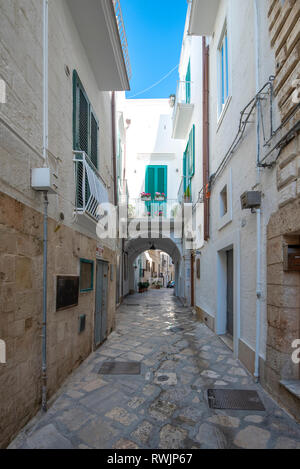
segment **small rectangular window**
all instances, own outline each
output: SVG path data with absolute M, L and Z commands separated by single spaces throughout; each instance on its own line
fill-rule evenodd
M 80 292 L 85 292 L 94 290 L 93 289 L 93 282 L 94 266 L 94 262 L 90 260 L 82 259 L 80 261 Z
M 228 39 L 227 28 L 225 31 L 221 39 L 220 44 L 218 50 L 218 62 L 219 78 L 218 82 L 219 106 L 219 115 L 221 114 L 229 96 L 229 72 L 228 49 Z
M 220 214 L 221 218 L 227 214 L 228 210 L 228 206 L 227 189 L 227 185 L 225 185 L 220 194 Z

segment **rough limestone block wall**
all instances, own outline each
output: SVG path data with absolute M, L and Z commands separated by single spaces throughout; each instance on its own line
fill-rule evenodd
M 0 447 L 5 447 L 9 441 L 35 413 L 40 405 L 41 395 L 41 336 L 42 314 L 42 261 L 43 241 L 42 215 L 28 207 L 1 193 L 0 198 L 0 231 L 1 235 L 0 256 L 0 338 L 6 342 L 7 352 L 7 363 L 0 366 Z M 79 258 L 95 259 L 96 241 L 63 226 L 55 234 L 56 222 L 49 219 L 48 291 L 48 398 L 58 389 L 65 379 L 91 352 L 93 344 L 93 336 L 95 291 L 80 294 L 78 307 L 56 312 L 56 275 L 79 275 Z M 86 329 L 82 334 L 78 334 L 78 319 L 80 314 L 86 314 Z M 112 328 L 113 320 L 110 312 L 109 327 Z
M 291 346 L 292 342 L 300 336 L 300 274 L 296 272 L 284 272 L 284 245 L 289 244 L 299 244 L 300 218 L 300 139 L 298 135 L 281 152 L 277 161 L 276 171 L 277 175 L 278 209 L 272 216 L 269 223 L 267 232 L 268 244 L 267 263 L 268 303 L 268 329 L 266 367 L 263 379 L 265 385 L 268 389 L 295 417 L 299 419 L 300 402 L 279 383 L 283 379 L 300 379 L 299 367 L 293 365 L 291 358 L 293 350 Z M 297 100 L 293 99 L 295 95 L 295 89 L 300 76 L 300 2 L 296 0 L 287 0 L 283 3 L 278 0 L 270 0 L 268 13 L 270 40 L 275 53 L 276 61 L 276 73 L 274 88 L 283 127 L 282 133 L 287 133 L 300 118 L 300 111 L 296 110 Z
M 300 414 L 300 401 L 291 394 L 280 384 L 280 380 L 300 380 L 299 366 L 292 363 L 291 356 L 293 351 L 292 342 L 300 337 L 300 272 L 284 272 L 284 244 L 300 244 L 300 206 L 299 199 L 286 205 L 271 216 L 267 231 L 268 243 L 267 267 L 268 294 L 267 298 L 268 306 L 268 329 L 266 362 L 262 382 L 269 392 L 298 419 Z

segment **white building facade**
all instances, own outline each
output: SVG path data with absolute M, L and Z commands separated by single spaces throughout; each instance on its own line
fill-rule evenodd
M 284 58 L 284 50 L 291 51 L 297 42 L 299 6 L 294 2 L 259 1 L 220 0 L 207 3 L 201 0 L 194 0 L 189 4 L 179 72 L 181 84 L 178 89 L 173 122 L 173 137 L 181 139 L 186 150 L 183 159 L 185 184 L 181 192 L 195 207 L 199 202 L 202 206 L 202 215 L 194 225 L 193 249 L 185 252 L 185 256 L 191 263 L 191 302 L 201 319 L 225 341 L 253 375 L 269 388 L 276 387 L 277 398 L 281 400 L 279 386 L 272 374 L 290 379 L 295 375 L 291 362 L 292 346 L 286 342 L 284 353 L 273 332 L 274 323 L 270 311 L 275 300 L 270 282 L 270 253 L 268 233 L 271 216 L 279 207 L 284 207 L 290 199 L 286 179 L 278 187 L 278 172 L 276 168 L 279 146 L 271 148 L 281 121 L 278 105 L 292 92 L 291 82 L 287 81 L 278 100 L 274 97 L 278 89 L 297 64 L 295 49 L 291 55 L 295 60 Z M 190 157 L 191 133 L 193 145 L 192 163 L 188 164 L 185 159 Z M 296 339 L 298 332 L 297 326 L 290 334 Z M 290 405 L 291 398 L 285 397 L 284 405 Z M 285 118 L 290 114 L 291 105 L 285 112 Z M 279 71 L 286 59 L 286 69 Z M 275 366 L 275 353 L 279 360 Z M 291 77 L 296 76 L 297 67 Z
M 129 197 L 128 213 L 129 217 L 129 234 L 127 251 L 129 262 L 130 273 L 124 287 L 129 292 L 134 290 L 134 276 L 132 270 L 132 266 L 137 257 L 143 252 L 153 247 L 166 252 L 173 258 L 177 273 L 177 284 L 176 295 L 184 297 L 184 267 L 181 254 L 181 235 L 175 238 L 173 222 L 180 209 L 180 204 L 178 200 L 178 192 L 181 181 L 182 142 L 172 139 L 172 117 L 173 109 L 168 99 L 133 99 L 127 100 L 124 115 L 130 124 L 127 131 L 126 150 L 126 169 Z M 152 228 L 148 232 L 148 224 L 151 220 Z M 162 222 L 166 224 L 163 229 L 160 223 Z M 160 235 L 164 229 L 164 236 Z

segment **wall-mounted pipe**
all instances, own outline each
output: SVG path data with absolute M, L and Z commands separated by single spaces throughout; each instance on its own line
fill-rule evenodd
M 45 413 L 47 410 L 47 262 L 48 240 L 48 195 L 46 191 L 44 194 L 44 224 L 43 228 L 44 232 L 43 237 L 44 246 L 43 253 L 43 310 L 42 333 L 42 409 Z M 47 166 L 48 158 L 48 41 L 49 21 L 48 17 L 49 7 L 48 0 L 44 0 L 43 3 L 43 149 L 44 165 Z
M 204 198 L 204 239 L 206 242 L 209 238 L 210 227 L 209 226 L 210 219 L 209 206 L 210 204 L 206 189 L 209 182 L 209 46 L 206 45 L 206 39 L 204 36 L 202 39 L 203 71 L 202 69 L 203 75 L 203 176 Z
M 256 136 L 257 148 L 257 175 L 259 181 L 260 169 L 260 125 L 261 125 L 260 121 L 261 105 L 259 93 L 260 87 L 260 44 L 259 21 L 259 13 L 258 0 L 254 0 L 254 14 L 255 18 L 254 22 L 255 38 L 255 57 L 256 57 L 255 61 L 256 65 L 255 69 L 256 81 L 256 92 L 257 96 L 256 111 L 256 130 L 257 138 Z
M 260 373 L 259 364 L 260 346 L 261 324 L 261 298 L 262 294 L 261 289 L 261 210 L 260 208 L 256 210 L 257 223 L 257 227 L 256 270 L 256 336 L 255 359 L 255 368 L 254 375 L 257 382 L 259 379 Z M 260 127 L 261 123 L 260 121 L 261 105 L 259 92 L 260 88 L 260 44 L 259 21 L 259 9 L 258 0 L 254 0 L 255 34 L 255 44 L 256 66 L 256 91 L 257 95 L 256 112 L 256 129 L 257 163 L 257 182 L 260 183 L 260 173 L 261 169 L 260 164 Z
M 116 92 L 112 91 L 111 103 L 112 123 L 112 146 L 113 168 L 114 190 L 114 205 L 117 206 L 118 204 L 118 199 L 117 178 L 116 157 L 116 102 L 115 93 Z
M 257 209 L 256 208 L 257 226 L 257 243 L 256 276 L 256 336 L 255 359 L 255 368 L 254 375 L 257 381 L 259 380 L 260 374 L 259 359 L 260 361 L 260 347 L 261 325 L 261 298 L 262 294 L 261 289 L 261 208 Z
M 48 78 L 49 74 L 48 65 L 48 43 L 49 21 L 49 5 L 48 0 L 44 0 L 43 3 L 43 155 L 45 162 L 45 166 L 47 165 L 48 153 L 48 99 Z
M 44 192 L 44 224 L 43 229 L 44 233 L 43 244 L 43 311 L 42 334 L 42 409 L 45 413 L 47 410 L 47 262 L 48 240 L 48 199 L 47 192 Z

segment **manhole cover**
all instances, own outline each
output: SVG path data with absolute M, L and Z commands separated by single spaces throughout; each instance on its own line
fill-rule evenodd
M 184 328 L 176 326 L 174 327 L 169 327 L 168 330 L 175 333 L 178 332 L 183 331 L 184 329 Z
M 108 375 L 137 375 L 141 373 L 141 364 L 138 362 L 105 362 L 101 367 L 99 371 L 99 374 Z
M 169 376 L 163 375 L 157 377 L 157 381 L 158 381 L 162 382 L 167 381 L 169 380 Z
M 207 389 L 208 397 L 209 407 L 215 409 L 221 409 L 244 410 L 266 411 L 265 408 L 257 392 L 250 390 L 240 390 L 218 389 Z

